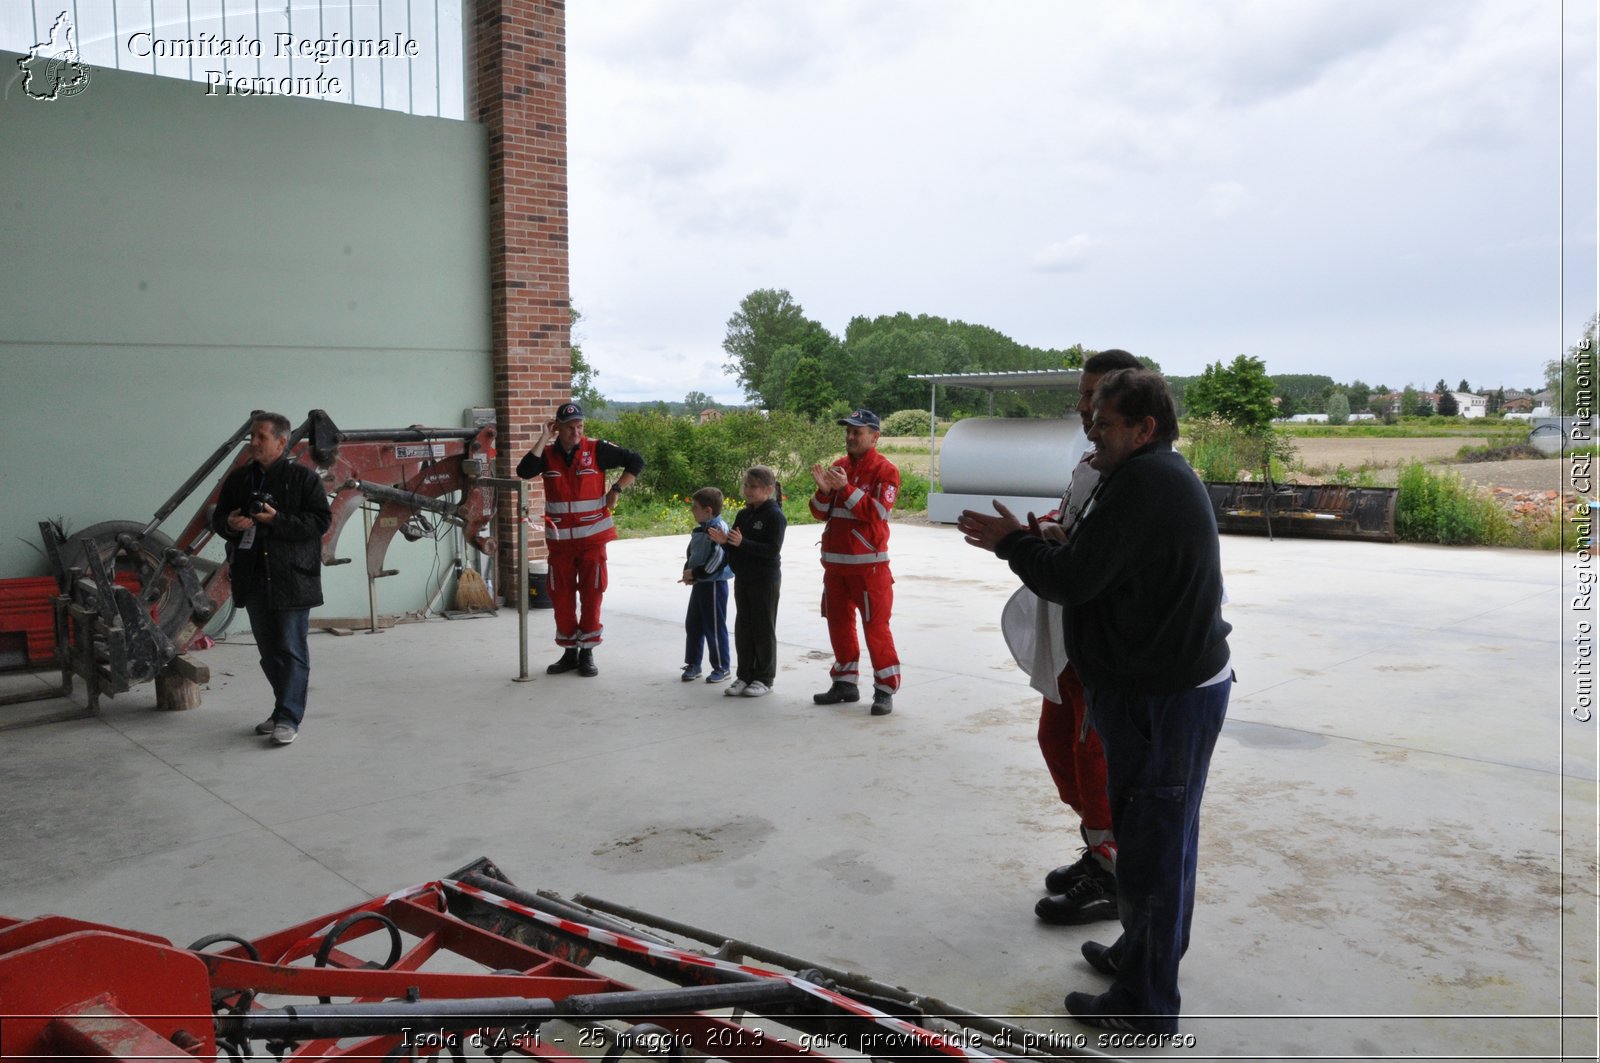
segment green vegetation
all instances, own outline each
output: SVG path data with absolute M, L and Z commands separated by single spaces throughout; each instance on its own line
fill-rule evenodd
M 927 315 L 900 314 L 851 319 L 842 338 L 808 317 L 786 289 L 759 289 L 746 296 L 728 322 L 723 347 L 728 357 L 725 367 L 751 401 L 763 408 L 820 416 L 862 405 L 876 411 L 913 409 L 927 403 L 930 388 L 925 381 L 907 379 L 912 375 L 976 371 L 1017 371 L 1079 366 L 1086 352 L 1078 345 L 1058 351 L 1026 347 L 993 329 Z M 997 395 L 996 411 L 1005 416 L 1063 415 L 1076 400 L 1069 393 L 1023 391 Z M 973 391 L 940 389 L 939 408 L 949 410 L 953 403 L 972 401 Z
M 925 436 L 929 435 L 930 419 L 929 411 L 923 409 L 900 409 L 882 419 L 882 434 L 886 436 Z
M 832 424 L 819 424 L 798 415 L 779 412 L 766 416 L 754 411 L 736 410 L 701 426 L 691 417 L 673 417 L 657 412 L 628 412 L 604 427 L 604 438 L 642 454 L 647 464 L 637 486 L 626 496 L 663 501 L 679 499 L 704 486 L 715 486 L 736 498 L 743 471 L 754 464 L 770 464 L 784 484 L 810 483 L 810 465 L 832 458 L 843 451 L 843 431 Z
M 1596 314 L 1589 322 L 1581 339 L 1569 349 L 1563 359 L 1546 363 L 1546 387 L 1558 392 L 1557 412 L 1563 415 L 1587 416 L 1594 412 L 1594 399 L 1597 382 L 1596 373 L 1596 355 L 1597 331 L 1600 327 L 1600 314 Z
M 1402 541 L 1463 545 L 1508 546 L 1541 549 L 1558 549 L 1567 530 L 1558 511 L 1543 511 L 1523 517 L 1513 516 L 1485 490 L 1465 482 L 1455 472 L 1434 472 L 1418 461 L 1400 468 L 1396 514 L 1397 530 Z
M 730 521 L 742 503 L 739 487 L 744 470 L 757 463 L 773 466 L 783 487 L 785 512 L 791 524 L 813 523 L 806 501 L 814 488 L 809 468 L 817 462 L 830 462 L 843 453 L 843 430 L 830 422 L 817 423 L 801 416 L 780 411 L 767 415 L 748 410 L 729 411 L 720 419 L 701 424 L 689 416 L 671 416 L 655 411 L 628 412 L 595 432 L 612 442 L 640 452 L 646 458 L 646 469 L 633 489 L 624 494 L 614 514 L 620 532 L 627 537 L 687 533 L 693 527 L 687 497 L 703 486 L 719 487 L 725 494 L 725 515 Z M 904 471 L 897 509 L 909 512 L 925 511 L 929 484 L 925 477 Z
M 1445 419 L 1430 418 L 1400 418 L 1393 424 L 1367 422 L 1342 425 L 1295 423 L 1277 423 L 1274 429 L 1291 436 L 1305 438 L 1440 438 L 1458 436 L 1519 438 L 1526 441 L 1529 426 L 1524 422 L 1505 422 L 1483 419 Z
M 1244 433 L 1260 433 L 1268 431 L 1277 413 L 1273 400 L 1272 383 L 1261 360 L 1241 354 L 1227 368 L 1219 361 L 1207 367 L 1199 378 L 1186 388 L 1185 402 L 1190 415 L 1201 418 L 1214 415 L 1230 423 Z
M 613 515 L 621 538 L 635 538 L 665 535 L 687 534 L 695 528 L 688 498 L 666 499 L 630 493 L 624 496 Z M 786 486 L 781 506 L 790 525 L 816 524 L 809 511 L 808 499 L 813 485 L 808 475 L 803 486 L 797 484 L 793 493 Z M 741 496 L 736 493 L 725 500 L 722 518 L 731 525 L 744 503 Z
M 1264 431 L 1247 431 L 1217 415 L 1189 419 L 1183 424 L 1179 450 L 1205 481 L 1232 482 L 1244 479 L 1259 479 L 1270 463 L 1271 478 L 1277 482 L 1286 479 L 1296 453 L 1293 441 L 1287 435 L 1269 429 Z

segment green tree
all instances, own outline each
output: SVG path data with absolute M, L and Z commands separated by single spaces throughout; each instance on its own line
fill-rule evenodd
M 1217 415 L 1245 432 L 1265 432 L 1278 412 L 1273 403 L 1273 384 L 1261 359 L 1241 354 L 1226 368 L 1220 360 L 1205 369 L 1198 380 L 1189 385 L 1186 392 L 1186 403 L 1191 416 Z
M 1440 393 L 1437 411 L 1440 416 L 1449 417 L 1457 416 L 1460 411 L 1459 403 L 1452 392 L 1447 390 Z
M 571 399 L 580 404 L 587 416 L 593 416 L 594 412 L 606 405 L 606 399 L 597 389 L 593 379 L 600 374 L 585 359 L 578 343 L 570 343 L 571 368 Z M 569 308 L 571 329 L 575 333 L 582 316 L 576 308 Z
M 789 376 L 785 390 L 784 409 L 815 419 L 822 417 L 839 398 L 835 393 L 824 366 L 815 358 L 808 355 L 801 355 Z
M 1462 393 L 1470 393 L 1471 389 L 1469 383 L 1465 377 L 1460 382 L 1458 387 L 1456 390 Z
M 1421 401 L 1420 396 L 1416 388 L 1408 384 L 1401 392 L 1400 413 L 1402 417 L 1417 415 Z
M 1506 399 L 1505 398 L 1504 387 L 1500 387 L 1488 396 L 1487 409 L 1487 413 L 1493 415 L 1501 413 L 1504 407 Z
M 1326 398 L 1336 386 L 1331 377 L 1319 374 L 1280 374 L 1271 377 L 1273 392 L 1277 397 L 1294 399 L 1294 408 L 1300 412 L 1324 412 Z
M 1341 425 L 1348 422 L 1350 411 L 1349 400 L 1343 392 L 1336 391 L 1328 398 L 1326 411 L 1330 425 Z
M 723 347 L 729 358 L 723 367 L 734 376 L 748 398 L 756 400 L 769 409 L 776 408 L 776 402 L 767 393 L 767 388 L 783 386 L 787 373 L 776 375 L 772 372 L 772 359 L 783 347 L 800 345 L 810 337 L 813 343 L 832 338 L 821 325 L 807 318 L 786 289 L 759 289 L 748 294 L 728 321 Z
M 1558 392 L 1554 412 L 1563 415 L 1588 416 L 1595 410 L 1597 328 L 1600 328 L 1600 313 L 1589 321 L 1581 339 L 1568 350 L 1564 358 L 1546 363 L 1545 382 L 1547 389 Z

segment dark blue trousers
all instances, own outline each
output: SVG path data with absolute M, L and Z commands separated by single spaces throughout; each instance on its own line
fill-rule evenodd
M 715 671 L 728 671 L 730 667 L 729 635 L 726 620 L 729 591 L 727 579 L 694 583 L 691 589 L 691 595 L 686 617 L 686 646 L 684 662 L 687 667 L 699 668 L 702 657 L 702 646 L 706 650 L 710 668 Z
M 310 609 L 272 609 L 263 602 L 252 600 L 245 604 L 260 657 L 260 665 L 273 690 L 274 698 L 273 719 L 280 723 L 287 723 L 298 730 L 305 712 L 309 674 L 308 626 Z
M 1129 694 L 1102 688 L 1086 690 L 1090 720 L 1101 739 L 1105 751 L 1113 830 L 1118 844 L 1116 879 L 1122 936 L 1111 949 L 1119 970 L 1108 996 L 1122 1013 L 1176 1018 L 1180 1010 L 1178 963 L 1188 947 L 1194 902 L 1199 833 L 1199 812 L 1212 752 L 1226 713 L 1232 680 L 1165 696 Z

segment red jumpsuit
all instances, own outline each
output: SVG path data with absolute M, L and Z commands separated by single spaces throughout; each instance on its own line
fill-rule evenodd
M 1099 734 L 1089 725 L 1083 685 L 1075 669 L 1068 663 L 1057 676 L 1058 701 L 1043 697 L 1037 736 L 1040 749 L 1062 801 L 1078 813 L 1086 840 L 1107 863 L 1114 863 L 1117 845 L 1111 837 L 1112 819 L 1107 789 L 1107 766 Z M 1099 478 L 1088 462 L 1093 453 L 1092 447 L 1081 459 L 1059 509 L 1045 517 L 1069 529 L 1082 512 Z M 1099 841 L 1089 839 L 1089 832 L 1094 832 Z
M 901 483 L 898 468 L 873 449 L 857 461 L 844 456 L 833 464 L 844 469 L 849 481 L 844 489 L 826 494 L 819 491 L 810 498 L 811 513 L 824 522 L 821 557 L 824 570 L 822 613 L 826 618 L 835 659 L 829 674 L 834 682 L 857 685 L 859 676 L 859 647 L 856 630 L 856 612 L 860 611 L 873 672 L 873 686 L 876 691 L 892 695 L 900 687 L 900 663 L 890 629 L 893 600 L 893 582 L 888 556 L 889 518 Z
M 617 537 L 610 510 L 603 505 L 607 488 L 604 472 L 596 455 L 596 440 L 583 438 L 570 456 L 563 455 L 559 447 L 552 444 L 544 450 L 542 476 L 545 495 L 545 533 L 549 559 L 548 593 L 554 612 L 557 645 L 590 649 L 602 643 L 601 603 L 607 583 L 606 544 Z

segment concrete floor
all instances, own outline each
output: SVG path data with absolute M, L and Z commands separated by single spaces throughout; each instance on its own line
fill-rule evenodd
M 1047 928 L 1031 915 L 1044 871 L 1076 855 L 1076 818 L 1058 803 L 1033 741 L 1038 702 L 1008 657 L 998 630 L 999 609 L 1016 584 L 1002 564 L 939 527 L 895 528 L 896 621 L 906 680 L 892 717 L 871 719 L 863 706 L 814 707 L 828 659 L 813 528 L 790 529 L 780 626 L 782 669 L 774 695 L 756 702 L 678 680 L 686 590 L 675 584 L 685 537 L 614 543 L 600 678 L 548 677 L 550 614 L 533 613 L 534 682 L 517 685 L 516 615 L 399 626 L 380 635 L 313 636 L 313 702 L 299 743 L 274 750 L 249 733 L 269 705 L 247 636 L 206 653 L 215 676 L 198 711 L 157 713 L 150 685 L 111 701 L 97 719 L 0 732 L 0 913 L 16 917 L 52 912 L 115 923 L 187 941 L 218 930 L 258 935 L 445 872 L 486 853 L 523 887 L 594 894 L 900 984 L 1044 1030 L 1094 1034 L 1059 1016 L 1065 990 L 1103 986 L 1077 954 L 1083 939 L 1111 940 L 1113 927 Z M 1595 1058 L 1595 734 L 1563 713 L 1561 557 L 1524 552 L 1231 538 L 1222 541 L 1238 680 L 1205 801 L 1199 905 L 1183 974 L 1184 1024 L 1196 1047 L 1162 1054 L 1234 1058 Z

